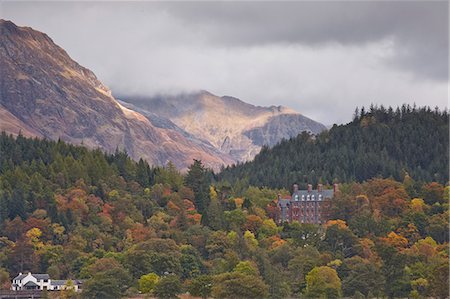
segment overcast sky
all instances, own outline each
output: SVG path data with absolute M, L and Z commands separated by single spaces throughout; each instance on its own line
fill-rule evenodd
M 0 17 L 45 32 L 75 60 L 92 71 L 117 95 L 151 95 L 157 93 L 172 93 L 203 89 L 219 95 L 230 95 L 256 105 L 285 105 L 327 125 L 349 121 L 356 106 L 368 106 L 372 103 L 396 106 L 403 103 L 447 107 L 448 95 L 449 8 L 447 1 L 351 2 L 136 2 L 16 2 L 2 1 L 0 5 Z

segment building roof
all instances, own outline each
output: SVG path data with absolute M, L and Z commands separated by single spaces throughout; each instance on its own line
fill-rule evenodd
M 62 286 L 67 285 L 68 280 L 51 280 L 51 285 L 54 286 Z M 74 285 L 81 285 L 84 281 L 82 280 L 74 279 L 72 280 L 73 284 Z
M 23 285 L 27 287 L 34 286 L 40 286 L 38 285 L 32 281 L 29 281 L 25 284 Z
M 49 274 L 32 274 L 32 276 L 36 278 L 38 280 L 43 280 L 50 279 Z
M 318 201 L 320 197 L 318 196 L 322 194 L 322 200 L 326 199 L 330 199 L 333 198 L 334 194 L 334 190 L 332 189 L 323 190 L 319 192 L 318 190 L 313 190 L 309 192 L 306 190 L 300 190 L 293 193 L 292 197 L 295 202 L 295 195 L 298 195 L 298 201 L 302 201 L 302 197 L 305 200 L 307 200 L 307 196 L 310 195 L 310 199 L 311 201 L 314 196 L 314 201 Z
M 49 274 L 31 274 L 32 276 L 38 280 L 41 280 L 50 279 Z M 15 277 L 14 280 L 22 280 L 24 278 L 28 275 L 28 273 L 26 274 L 21 274 Z
M 15 280 L 21 280 L 28 275 L 26 274 L 20 274 L 13 279 Z
M 290 199 L 284 198 L 280 198 L 278 201 L 278 205 L 282 208 L 284 208 L 289 205 L 290 201 Z
M 67 281 L 68 280 L 51 280 L 51 285 L 56 286 L 61 286 L 66 285 Z

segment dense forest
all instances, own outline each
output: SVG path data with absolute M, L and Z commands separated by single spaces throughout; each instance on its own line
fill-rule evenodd
M 304 188 L 308 183 L 361 182 L 375 177 L 390 178 L 401 181 L 407 173 L 417 181 L 435 181 L 443 183 L 448 182 L 449 120 L 447 111 L 432 110 L 428 107 L 417 108 L 404 105 L 397 109 L 372 106 L 368 109 L 356 110 L 352 122 L 345 125 L 334 125 L 330 130 L 314 136 L 305 132 L 294 138 L 283 141 L 271 149 L 265 147 L 252 161 L 228 167 L 220 173 L 221 180 L 232 182 L 245 180 L 240 184 L 278 188 L 289 186 L 295 181 Z
M 144 161 L 133 162 L 124 151 L 109 154 L 61 142 L 9 136 L 3 133 L 0 137 L 0 286 L 8 289 L 12 279 L 20 272 L 48 273 L 53 279 L 84 279 L 83 291 L 78 294 L 71 291 L 50 292 L 45 296 L 67 298 L 109 298 L 132 297 L 139 293 L 160 298 L 173 298 L 184 293 L 203 298 L 273 298 L 402 297 L 420 298 L 429 296 L 444 298 L 448 295 L 449 189 L 443 169 L 447 167 L 448 135 L 442 136 L 448 114 L 420 109 L 408 111 L 384 112 L 380 109 L 358 113 L 350 125 L 336 127 L 315 139 L 306 135 L 284 142 L 272 151 L 266 150 L 255 161 L 229 170 L 218 177 L 202 165 L 201 161 L 194 161 L 186 174 L 182 174 L 170 163 L 164 167 L 151 167 Z M 330 181 L 337 177 L 342 183 L 332 202 L 329 221 L 323 226 L 295 222 L 278 225 L 268 216 L 274 213 L 273 201 L 278 193 L 286 194 L 293 181 L 289 176 L 272 184 L 283 188 L 254 187 L 237 180 L 223 180 L 234 171 L 259 164 L 257 173 L 268 173 L 259 183 L 255 177 L 247 176 L 253 185 L 272 185 L 263 179 L 278 177 L 277 168 L 265 161 L 270 154 L 278 164 L 307 155 L 312 166 L 326 154 L 335 159 L 326 161 L 329 177 L 317 169 L 316 174 L 306 177 L 310 181 Z M 354 166 L 362 167 L 357 160 L 363 157 L 343 158 L 356 150 L 370 156 L 385 148 L 384 161 L 392 163 L 387 169 L 365 172 L 363 176 L 341 161 L 354 161 Z M 374 168 L 380 161 L 372 161 L 365 166 Z M 274 155 L 285 148 L 285 154 L 277 159 Z M 328 149 L 343 149 L 342 153 L 333 153 Z M 338 177 L 339 166 L 346 176 Z M 295 151 L 291 144 L 298 146 L 299 155 Z M 280 170 L 280 178 L 288 172 Z M 319 152 L 308 152 L 320 148 Z

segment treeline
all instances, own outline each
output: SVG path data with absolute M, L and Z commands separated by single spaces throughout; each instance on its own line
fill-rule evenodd
M 352 182 L 342 185 L 332 202 L 331 219 L 323 226 L 295 223 L 278 226 L 269 216 L 276 212 L 274 201 L 278 192 L 287 193 L 284 189 L 259 188 L 221 182 L 199 161 L 195 161 L 184 176 L 170 163 L 165 167 L 151 167 L 144 161 L 135 162 L 120 150 L 111 155 L 62 142 L 14 137 L 1 134 L 0 139 L 0 287 L 9 288 L 12 279 L 20 272 L 48 273 L 52 279 L 86 279 L 81 295 L 70 290 L 46 295 L 64 298 L 115 298 L 136 296 L 139 292 L 160 298 L 171 298 L 189 292 L 192 296 L 222 298 L 387 297 L 444 297 L 448 295 L 448 188 L 438 182 L 421 183 L 405 174 L 402 182 L 377 178 L 362 183 Z
M 312 136 L 305 132 L 292 139 L 283 141 L 271 149 L 264 147 L 254 160 L 225 168 L 219 175 L 220 179 L 234 184 L 237 180 L 244 180 L 247 185 L 281 188 L 296 182 L 303 187 L 309 183 L 318 183 L 331 184 L 335 182 L 361 182 L 374 177 L 391 178 L 401 181 L 407 173 L 417 181 L 426 182 L 434 181 L 445 183 L 449 180 L 448 174 L 449 132 L 447 111 L 432 110 L 428 107 L 417 108 L 404 105 L 396 109 L 373 106 L 368 109 L 355 110 L 353 121 L 345 125 L 334 125 L 331 129 L 316 136 Z

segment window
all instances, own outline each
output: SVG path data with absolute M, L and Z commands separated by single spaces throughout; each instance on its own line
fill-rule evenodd
M 305 196 L 303 194 L 302 196 L 302 201 L 306 200 L 305 199 Z
M 298 201 L 299 200 L 299 196 L 296 194 L 294 198 L 295 198 L 295 201 Z

